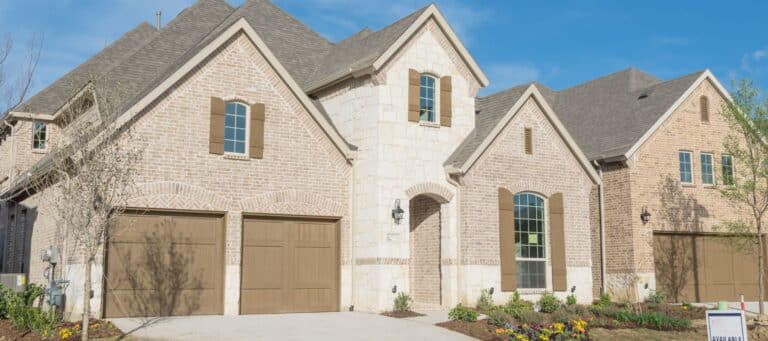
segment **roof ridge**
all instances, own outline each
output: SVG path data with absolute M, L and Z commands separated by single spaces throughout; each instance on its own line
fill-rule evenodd
M 333 45 L 329 40 L 313 29 L 308 25 L 298 19 L 292 15 L 287 11 L 284 10 L 269 0 L 247 0 L 244 4 L 239 7 L 244 7 L 247 3 L 256 2 L 260 2 L 269 5 L 283 13 L 291 20 L 296 23 L 308 29 L 308 31 L 315 35 L 315 36 L 328 44 L 332 46 Z
M 494 93 L 488 95 L 482 96 L 478 96 L 477 99 L 479 100 L 483 99 L 487 99 L 512 92 L 513 90 L 517 90 L 521 88 L 526 88 L 537 83 L 536 81 L 532 81 L 530 82 L 524 83 L 512 86 L 508 88 L 500 90 Z
M 633 93 L 635 92 L 639 92 L 648 90 L 653 88 L 657 88 L 675 81 L 678 81 L 688 77 L 695 76 L 693 75 L 699 76 L 707 71 L 707 69 L 703 69 L 695 72 L 690 73 L 680 76 L 666 80 L 660 82 L 647 87 L 643 88 L 633 91 Z
M 649 73 L 643 71 L 633 66 L 631 66 L 626 68 L 589 80 L 585 82 L 574 85 L 570 87 L 555 91 L 556 92 L 563 92 L 583 87 L 601 81 L 629 72 L 634 71 L 640 72 L 644 74 L 648 75 L 659 81 L 662 81 L 655 76 Z

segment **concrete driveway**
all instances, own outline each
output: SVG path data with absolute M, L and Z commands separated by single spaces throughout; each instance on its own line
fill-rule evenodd
M 354 312 L 330 313 L 280 314 L 268 315 L 175 317 L 147 321 L 147 320 L 127 318 L 110 320 L 117 326 L 132 337 L 143 340 L 320 340 L 452 340 L 461 341 L 474 339 L 433 325 L 434 321 L 441 320 L 444 314 L 413 319 L 397 319 L 374 314 Z

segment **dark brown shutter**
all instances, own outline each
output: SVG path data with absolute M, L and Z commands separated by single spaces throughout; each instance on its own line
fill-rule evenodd
M 420 73 L 413 69 L 409 69 L 409 73 L 408 77 L 409 81 L 408 92 L 408 120 L 411 122 L 419 122 L 420 118 L 420 105 L 419 101 L 420 81 Z
M 527 154 L 532 154 L 533 150 L 532 132 L 532 128 L 525 128 L 524 131 L 524 142 L 525 146 L 524 146 L 526 155 Z
M 516 273 L 516 258 L 515 237 L 514 214 L 514 195 L 509 191 L 500 187 L 498 191 L 499 217 L 500 255 L 501 281 L 501 291 L 513 291 L 517 289 L 516 282 L 517 278 Z
M 704 96 L 700 96 L 700 108 L 701 120 L 705 122 L 709 122 L 709 108 L 708 97 Z
M 550 224 L 551 248 L 552 277 L 553 291 L 567 291 L 567 276 L 565 246 L 564 213 L 563 198 L 562 193 L 555 193 L 549 199 L 549 216 Z
M 250 158 L 259 159 L 263 159 L 264 141 L 265 105 L 262 103 L 257 103 L 252 105 L 251 105 L 250 128 L 250 133 L 249 150 Z
M 440 79 L 440 126 L 451 127 L 452 122 L 452 80 L 451 76 L 445 76 Z
M 212 154 L 224 154 L 224 145 L 225 115 L 226 107 L 225 103 L 221 98 L 211 97 L 210 114 L 210 124 L 209 147 L 209 152 Z

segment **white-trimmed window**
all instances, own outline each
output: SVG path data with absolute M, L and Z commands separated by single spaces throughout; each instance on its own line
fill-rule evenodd
M 35 150 L 45 150 L 47 146 L 47 126 L 45 123 L 38 121 L 33 122 L 32 135 L 32 148 Z
M 710 153 L 701 153 L 700 156 L 701 169 L 702 183 L 706 185 L 714 185 L 713 155 Z
M 423 122 L 430 122 L 434 123 L 437 121 L 436 108 L 437 78 L 428 74 L 420 74 L 420 91 L 419 102 L 420 112 L 419 120 Z
M 734 185 L 734 172 L 733 159 L 731 155 L 727 154 L 723 154 L 721 157 L 721 169 L 723 181 L 723 185 Z
M 536 194 L 523 192 L 514 195 L 514 221 L 515 231 L 516 265 L 517 288 L 529 288 L 542 289 L 546 288 L 546 249 L 545 245 L 546 235 L 544 199 Z
M 247 150 L 248 132 L 248 106 L 242 103 L 234 101 L 226 102 L 225 121 L 224 148 L 224 153 L 241 154 L 246 154 Z
M 692 169 L 692 153 L 688 151 L 679 151 L 679 164 L 680 178 L 680 182 L 686 184 L 693 184 Z

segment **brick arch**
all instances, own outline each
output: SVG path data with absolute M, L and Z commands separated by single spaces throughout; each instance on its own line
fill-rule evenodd
M 555 186 L 531 180 L 522 180 L 505 186 L 504 185 L 499 187 L 506 189 L 514 194 L 524 192 L 533 193 L 541 196 L 545 198 L 549 198 L 553 194 L 564 191 L 560 188 L 555 188 Z
M 201 187 L 180 182 L 164 181 L 159 182 L 143 183 L 138 185 L 133 193 L 129 196 L 128 205 L 136 207 L 158 208 L 181 209 L 185 209 L 226 211 L 230 210 L 235 206 L 233 202 L 225 197 Z
M 454 195 L 452 191 L 446 187 L 436 183 L 430 182 L 424 182 L 415 185 L 407 189 L 405 192 L 409 200 L 414 198 L 419 195 L 426 195 L 437 201 L 442 204 L 450 202 Z
M 339 217 L 345 216 L 345 206 L 340 204 L 333 200 L 314 193 L 294 190 L 272 192 L 244 199 L 239 202 L 239 207 L 243 212 L 277 214 L 318 216 Z

